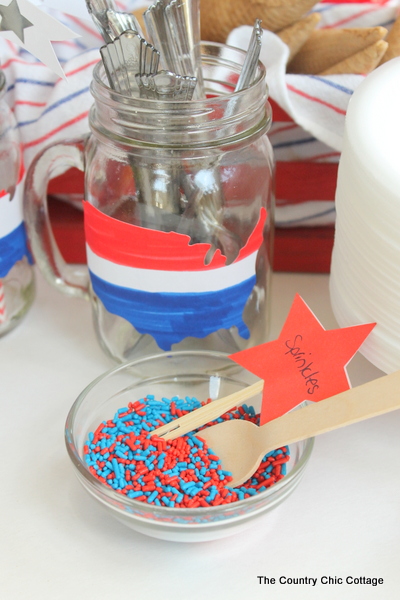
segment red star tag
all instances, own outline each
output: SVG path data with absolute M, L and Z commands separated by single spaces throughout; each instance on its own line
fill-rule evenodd
M 350 387 L 345 367 L 374 327 L 374 323 L 330 330 L 325 330 L 307 305 L 297 294 L 278 339 L 230 355 L 231 359 L 264 380 L 260 426 L 291 410 L 305 400 L 317 402 L 341 392 Z

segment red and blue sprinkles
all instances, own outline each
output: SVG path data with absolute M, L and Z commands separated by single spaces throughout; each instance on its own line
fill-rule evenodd
M 266 490 L 286 475 L 286 464 L 290 457 L 288 447 L 279 448 L 267 454 L 252 477 L 239 488 L 230 488 L 231 474 L 223 469 L 220 461 L 201 438 L 201 432 L 187 434 L 170 442 L 151 434 L 154 429 L 194 410 L 203 405 L 195 398 L 178 398 L 156 400 L 152 394 L 146 397 L 118 410 L 113 419 L 101 423 L 94 432 L 89 433 L 84 449 L 85 460 L 91 474 L 104 484 L 127 497 L 152 505 L 181 508 L 191 508 L 216 506 L 242 500 Z M 249 420 L 258 424 L 259 417 L 251 406 L 243 405 L 226 413 L 212 423 L 234 418 Z

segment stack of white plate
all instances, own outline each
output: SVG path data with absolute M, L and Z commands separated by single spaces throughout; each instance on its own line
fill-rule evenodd
M 377 322 L 376 326 L 362 346 L 361 351 L 375 366 L 388 373 L 400 368 L 400 57 L 387 62 L 370 74 L 354 93 L 347 112 L 344 144 L 340 161 L 336 197 L 337 220 L 330 279 L 331 304 L 338 323 L 342 327 L 360 323 Z

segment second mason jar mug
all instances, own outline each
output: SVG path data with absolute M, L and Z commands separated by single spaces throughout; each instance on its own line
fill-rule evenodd
M 91 89 L 94 101 L 89 120 L 91 134 L 84 139 L 61 142 L 48 147 L 37 157 L 28 171 L 24 207 L 32 253 L 47 280 L 65 293 L 91 299 L 96 334 L 104 350 L 118 361 L 126 361 L 148 353 L 186 349 L 209 349 L 231 353 L 267 340 L 274 209 L 274 165 L 272 149 L 267 134 L 272 119 L 264 68 L 260 63 L 253 85 L 239 92 L 233 91 L 245 57 L 245 52 L 219 44 L 202 44 L 202 62 L 206 99 L 183 101 L 126 97 L 109 88 L 101 63 L 95 67 Z M 89 277 L 64 262 L 54 241 L 46 211 L 46 191 L 49 178 L 74 165 L 85 172 L 84 226 Z
M 5 74 L 0 69 L 0 337 L 6 334 L 19 324 L 33 303 L 35 292 L 35 282 L 31 256 L 28 250 L 25 228 L 23 220 L 23 204 L 24 167 L 17 124 L 13 114 L 5 99 L 7 87 Z

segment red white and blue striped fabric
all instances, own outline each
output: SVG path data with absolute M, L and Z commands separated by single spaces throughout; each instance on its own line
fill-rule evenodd
M 353 92 L 364 79 L 365 75 L 337 75 L 325 76 L 286 74 L 286 68 L 289 52 L 285 44 L 276 36 L 270 32 L 264 31 L 261 59 L 267 68 L 267 79 L 270 95 L 278 110 L 273 110 L 273 121 L 269 134 L 277 161 L 302 161 L 323 163 L 339 161 L 341 151 L 347 107 Z M 395 20 L 400 4 L 399 0 L 380 0 L 376 2 L 338 3 L 321 3 L 316 5 L 313 10 L 321 14 L 320 28 L 383 26 L 389 29 Z M 335 223 L 335 212 L 334 201 L 315 199 L 294 204 L 281 197 L 276 212 L 276 223 L 277 227 L 315 226 Z M 240 27 L 233 31 L 228 38 L 228 44 L 247 49 L 252 27 Z
M 165 232 L 147 229 L 120 221 L 104 214 L 85 201 L 84 208 L 85 235 L 87 247 L 87 259 L 93 290 L 109 312 L 125 318 L 142 334 L 150 334 L 162 350 L 169 350 L 171 346 L 189 336 L 202 338 L 221 329 L 236 327 L 240 335 L 247 340 L 250 335 L 242 316 L 245 305 L 256 283 L 256 258 L 262 242 L 266 211 L 262 209 L 257 223 L 246 244 L 232 263 L 226 266 L 226 259 L 218 249 L 209 264 L 203 263 L 211 245 L 204 243 L 190 244 L 190 237 L 176 232 Z
M 53 47 L 66 75 L 66 81 L 61 79 L 27 52 L 0 37 L 0 63 L 7 79 L 5 99 L 14 112 L 22 145 L 25 167 L 28 168 L 33 158 L 47 145 L 66 138 L 79 137 L 89 132 L 88 116 L 93 100 L 89 89 L 93 68 L 100 58 L 99 49 L 103 42 L 99 34 L 89 21 L 47 9 L 65 25 L 83 37 L 75 40 L 53 43 Z M 350 97 L 357 85 L 363 80 L 363 76 L 346 75 L 321 77 L 285 74 L 287 47 L 272 33 L 264 32 L 262 58 L 267 67 L 270 95 L 289 116 L 292 122 L 280 122 L 275 117 L 271 132 L 271 139 L 277 160 L 282 161 L 311 160 L 320 162 L 338 160 L 341 148 L 345 114 Z M 313 8 L 322 15 L 321 27 L 351 27 L 381 25 L 391 28 L 400 0 L 383 1 L 348 4 L 320 3 Z M 239 47 L 247 48 L 251 31 L 251 27 L 234 30 L 228 42 Z M 285 215 L 285 222 L 289 221 L 294 225 L 319 224 L 312 216 L 313 209 L 307 209 L 307 215 Z M 147 3 L 142 0 L 118 0 L 119 10 L 131 10 Z M 320 206 L 315 202 L 315 211 L 320 213 Z
M 100 57 L 98 49 L 102 43 L 101 37 L 89 21 L 46 9 L 70 29 L 83 36 L 74 40 L 53 43 L 53 48 L 66 74 L 67 82 L 60 79 L 30 54 L 0 37 L 0 63 L 8 82 L 5 98 L 15 114 L 24 152 L 24 161 L 26 169 L 35 155 L 46 145 L 60 139 L 76 137 L 88 132 L 88 112 L 93 101 L 89 89 L 92 70 Z M 287 129 L 282 140 L 278 134 L 274 141 L 278 160 L 307 160 L 327 153 L 325 147 L 318 147 L 321 143 L 340 151 L 344 117 L 350 95 L 363 77 L 347 76 L 316 78 L 299 75 L 285 75 L 285 61 L 282 57 L 282 42 L 277 50 L 270 37 L 264 35 L 262 58 L 268 68 L 270 76 L 269 83 L 271 96 L 303 130 L 303 142 L 300 134 L 294 127 L 291 138 Z M 351 27 L 381 25 L 391 28 L 400 0 L 347 4 L 324 3 L 316 5 L 314 9 L 322 14 L 321 27 Z M 249 35 L 236 34 L 245 28 L 239 28 L 230 38 L 229 42 L 247 49 Z M 147 3 L 140 0 L 119 0 L 118 5 L 121 10 L 129 10 Z
M 288 48 L 279 38 L 270 32 L 264 31 L 261 59 L 267 68 L 267 80 L 271 97 L 289 117 L 292 121 L 293 127 L 288 127 L 289 123 L 281 123 L 279 117 L 274 119 L 274 124 L 271 130 L 271 140 L 278 160 L 303 160 L 332 161 L 331 151 L 341 152 L 346 110 L 352 94 L 356 88 L 364 79 L 364 75 L 343 75 L 321 76 L 286 74 L 286 66 L 288 55 Z M 400 0 L 389 0 L 385 2 L 374 3 L 334 4 L 317 4 L 313 9 L 321 15 L 320 28 L 383 26 L 389 29 L 395 20 Z M 251 27 L 242 27 L 231 32 L 227 43 L 246 49 L 251 35 Z
M 5 74 L 7 83 L 5 100 L 13 111 L 16 119 L 23 152 L 24 163 L 27 170 L 35 156 L 47 145 L 68 138 L 81 137 L 89 132 L 88 116 L 93 100 L 90 89 L 93 68 L 100 59 L 99 48 L 104 42 L 91 21 L 89 15 L 87 19 L 81 19 L 44 7 L 43 8 L 67 27 L 83 37 L 52 44 L 55 53 L 65 73 L 66 81 L 59 77 L 25 50 L 0 37 L 0 65 Z M 122 0 L 117 2 L 121 10 L 133 8 L 141 4 L 141 0 Z

